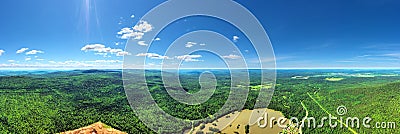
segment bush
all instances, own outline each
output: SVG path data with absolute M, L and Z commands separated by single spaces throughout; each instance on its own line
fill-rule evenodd
M 205 126 L 203 123 L 200 127 L 201 131 L 202 130 L 206 127 Z
M 197 131 L 196 134 L 204 134 L 204 132 L 202 131 Z
M 209 127 L 209 130 L 213 132 L 218 132 L 221 131 L 217 128 Z

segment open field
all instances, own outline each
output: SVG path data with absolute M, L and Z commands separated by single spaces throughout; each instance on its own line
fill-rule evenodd
M 272 124 L 272 128 L 271 126 L 269 118 L 276 118 L 276 120 L 281 117 L 284 117 L 282 113 L 280 112 L 269 109 L 268 108 L 266 112 L 268 116 L 267 122 L 268 122 L 266 127 L 262 127 L 258 126 L 258 123 L 251 124 L 249 121 L 252 112 L 262 112 L 263 109 L 255 109 L 253 110 L 245 109 L 239 112 L 236 111 L 219 118 L 214 121 L 210 123 L 205 124 L 201 124 L 195 128 L 192 132 L 193 133 L 212 133 L 209 128 L 217 128 L 222 125 L 223 129 L 220 130 L 221 133 L 230 134 L 238 133 L 243 134 L 246 132 L 246 127 L 248 124 L 248 131 L 251 133 L 277 133 L 281 132 L 284 128 L 280 128 L 277 124 Z M 288 125 L 288 120 L 287 122 L 282 125 Z M 233 120 L 229 119 L 235 117 L 237 117 Z M 263 124 L 265 120 L 262 120 L 261 123 Z
M 325 80 L 330 81 L 340 81 L 344 79 L 345 78 L 325 78 Z

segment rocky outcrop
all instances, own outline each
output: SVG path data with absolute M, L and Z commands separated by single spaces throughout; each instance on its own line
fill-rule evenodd
M 127 133 L 111 128 L 104 124 L 100 122 L 96 122 L 98 123 L 95 123 L 86 127 L 80 128 L 75 130 L 64 132 L 59 133 L 61 134 L 127 134 Z

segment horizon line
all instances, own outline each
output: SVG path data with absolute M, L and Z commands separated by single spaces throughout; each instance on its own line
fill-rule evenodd
M 298 67 L 300 68 L 178 68 L 181 70 L 207 70 L 211 69 L 222 70 L 226 70 L 230 69 L 232 70 L 249 69 L 253 70 L 258 69 L 266 69 L 285 70 L 331 70 L 335 69 L 344 70 L 356 69 L 365 70 L 380 70 L 387 69 L 391 70 L 396 69 L 400 69 L 400 67 L 314 67 L 302 68 Z M 152 70 L 174 70 L 177 68 L 0 68 L 0 70 L 119 70 L 130 69 L 134 69 L 141 70 L 139 69 Z

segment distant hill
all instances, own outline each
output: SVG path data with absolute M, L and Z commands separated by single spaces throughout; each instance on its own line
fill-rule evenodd
M 121 71 L 111 70 L 103 70 L 92 69 L 88 70 L 81 70 L 83 74 L 84 73 L 102 73 L 115 72 L 119 72 Z
M 60 134 L 127 134 L 127 133 L 114 129 L 100 122 L 98 122 L 91 125 L 74 130 L 69 131 L 65 132 L 61 132 Z

